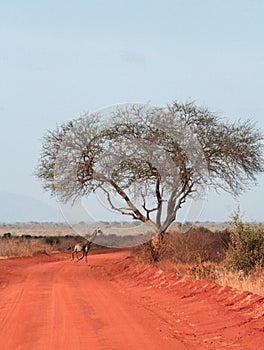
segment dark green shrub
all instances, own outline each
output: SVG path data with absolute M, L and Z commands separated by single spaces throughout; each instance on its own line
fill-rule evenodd
M 264 267 L 264 228 L 262 224 L 244 222 L 240 219 L 239 215 L 234 215 L 233 222 L 233 227 L 230 231 L 230 237 L 231 241 L 227 253 L 227 266 L 231 271 L 236 272 L 242 272 L 242 275 L 246 276 L 257 266 Z
M 60 240 L 58 237 L 54 236 L 49 236 L 51 237 L 45 237 L 44 243 L 45 242 L 47 244 L 52 245 L 59 244 Z
M 30 239 L 33 237 L 29 234 L 23 234 L 21 237 L 21 238 L 26 239 Z
M 4 233 L 3 236 L 4 239 L 10 239 L 12 235 L 10 232 L 6 232 L 8 233 Z

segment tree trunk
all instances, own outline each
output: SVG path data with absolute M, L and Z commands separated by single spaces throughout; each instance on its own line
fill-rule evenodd
M 152 258 L 154 262 L 155 262 L 159 261 L 161 256 L 163 243 L 164 235 L 164 233 L 159 233 L 150 241 L 151 253 Z

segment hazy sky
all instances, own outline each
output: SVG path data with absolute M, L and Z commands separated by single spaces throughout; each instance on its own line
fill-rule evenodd
M 17 1 L 0 1 L 0 113 L 1 121 L 0 154 L 1 158 L 0 191 L 30 196 L 55 205 L 42 190 L 40 182 L 32 176 L 38 158 L 42 137 L 47 129 L 51 129 L 62 122 L 76 117 L 85 111 L 92 111 L 110 104 L 126 102 L 149 102 L 155 105 L 164 105 L 174 100 L 185 101 L 192 98 L 199 105 L 204 105 L 230 119 L 245 119 L 249 117 L 257 121 L 259 127 L 264 128 L 264 20 L 264 0 L 224 0 L 118 1 L 55 1 Z M 241 208 L 249 219 L 263 221 L 264 176 L 259 178 L 259 186 L 240 198 Z M 218 196 L 210 195 L 201 220 L 226 220 L 238 203 L 225 195 Z

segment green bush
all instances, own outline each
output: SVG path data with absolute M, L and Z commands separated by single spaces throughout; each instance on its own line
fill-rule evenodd
M 230 241 L 227 253 L 227 266 L 230 270 L 234 272 L 238 272 L 245 276 L 249 275 L 252 270 L 257 266 L 264 267 L 264 229 L 263 225 L 255 223 L 245 223 L 240 219 L 239 215 L 235 214 L 233 220 L 233 227 L 230 231 Z

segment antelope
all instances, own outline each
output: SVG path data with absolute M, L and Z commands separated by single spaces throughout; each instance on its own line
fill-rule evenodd
M 77 262 L 79 261 L 85 257 L 85 260 L 88 265 L 87 256 L 92 244 L 98 233 L 102 234 L 102 231 L 97 226 L 90 238 L 85 241 L 87 242 L 81 243 L 77 243 L 74 247 L 72 251 L 72 260 L 74 260 L 74 255 L 76 255 L 76 260 L 73 262 Z M 78 258 L 78 253 L 81 252 L 82 252 L 82 256 Z

